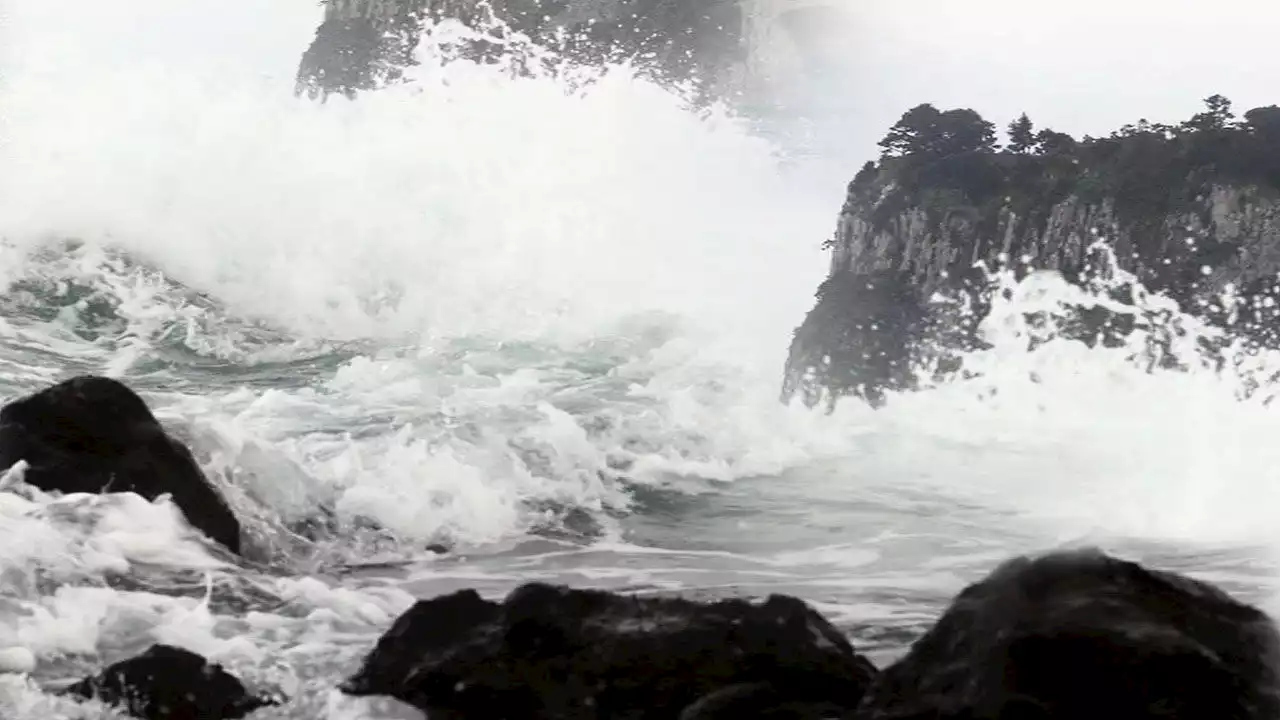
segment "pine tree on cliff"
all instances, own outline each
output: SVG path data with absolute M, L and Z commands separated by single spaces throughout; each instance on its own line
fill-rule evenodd
M 993 151 L 995 146 L 995 126 L 970 109 L 955 109 L 942 112 L 930 104 L 925 103 L 908 110 L 890 130 L 888 134 L 878 143 L 886 157 L 897 156 L 924 155 L 943 157 L 973 152 Z
M 870 186 L 874 181 L 878 174 L 878 169 L 876 163 L 872 161 L 867 161 L 855 176 L 852 182 L 852 187 L 863 187 Z
M 1183 124 L 1184 129 L 1191 132 L 1220 131 L 1232 127 L 1234 120 L 1231 101 L 1218 93 L 1203 100 L 1207 110 L 1195 115 Z
M 1143 136 L 1148 139 L 1152 136 L 1162 139 L 1170 139 L 1177 135 L 1177 129 L 1167 125 L 1152 122 L 1145 118 L 1140 118 L 1137 123 L 1127 124 L 1112 133 L 1111 138 L 1132 138 Z
M 1074 152 L 1078 144 L 1076 140 L 1071 135 L 1048 129 L 1042 129 L 1036 134 L 1035 143 L 1041 154 L 1047 156 L 1069 155 Z
M 1011 123 L 1008 128 L 1009 142 L 1009 150 L 1018 154 L 1027 154 L 1037 145 L 1033 125 L 1025 111 L 1019 118 Z
M 926 144 L 926 137 L 934 132 L 942 114 L 931 104 L 925 103 L 912 108 L 905 112 L 878 144 L 885 156 L 904 156 L 920 152 Z

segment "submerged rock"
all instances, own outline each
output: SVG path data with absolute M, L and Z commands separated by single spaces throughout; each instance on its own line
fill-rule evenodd
M 142 720 L 232 720 L 241 718 L 258 709 L 280 704 L 277 698 L 253 696 L 246 689 L 242 682 L 199 654 L 168 645 L 156 644 L 140 655 L 111 665 L 96 676 L 84 679 L 63 691 L 85 699 L 96 699 L 119 708 Z
M 241 552 L 240 524 L 227 502 L 205 476 L 186 446 L 168 434 L 140 396 L 118 380 L 96 376 L 79 376 L 8 403 L 0 411 L 0 468 L 9 468 L 22 459 L 27 463 L 23 481 L 46 492 L 79 493 L 133 492 L 151 501 L 167 492 L 190 524 L 233 552 Z
M 959 594 L 937 624 L 915 644 L 904 658 L 881 673 L 865 696 L 856 720 L 1034 718 L 1071 720 L 1097 718 L 1213 718 L 1217 720 L 1257 720 L 1280 717 L 1280 636 L 1269 617 L 1206 583 L 1116 559 L 1093 549 L 1011 560 Z
M 706 603 L 671 597 L 651 598 L 533 583 L 516 588 L 502 603 L 488 602 L 471 589 L 419 602 L 396 621 L 341 690 L 353 696 L 384 695 L 406 702 L 437 718 L 473 719 L 508 717 L 572 719 L 693 720 L 740 717 L 749 706 L 751 717 L 817 718 L 854 709 L 876 671 L 827 620 L 799 599 L 775 594 L 760 604 L 737 599 Z

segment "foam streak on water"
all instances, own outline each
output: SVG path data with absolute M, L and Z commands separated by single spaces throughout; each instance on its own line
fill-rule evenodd
M 292 97 L 293 71 L 320 12 L 310 0 L 283 0 L 239 14 L 212 0 L 50 3 L 20 0 L 7 9 L 0 105 L 0 387 L 7 398 L 77 372 L 109 372 L 137 386 L 231 496 L 251 536 L 252 568 L 235 567 L 183 524 L 170 506 L 126 496 L 47 498 L 11 477 L 0 491 L 0 663 L 35 666 L 33 676 L 0 675 L 0 715 L 18 719 L 70 716 L 72 706 L 35 689 L 164 640 L 211 655 L 256 684 L 279 685 L 298 701 L 262 717 L 382 717 L 375 708 L 341 701 L 328 690 L 412 598 L 470 585 L 496 595 L 529 578 L 643 590 L 696 588 L 708 593 L 790 590 L 816 602 L 870 647 L 896 653 L 957 588 L 1009 554 L 1085 539 L 1211 577 L 1256 596 L 1268 587 L 1279 459 L 1269 439 L 1275 413 L 1259 401 L 1237 401 L 1238 380 L 1206 369 L 1150 374 L 1115 352 L 1052 339 L 1028 351 L 1028 331 L 1008 309 L 1072 298 L 1065 289 L 1034 278 L 988 319 L 993 348 L 968 359 L 984 376 L 896 399 L 878 414 L 849 401 L 828 417 L 775 402 L 790 331 L 808 309 L 825 264 L 818 245 L 829 234 L 849 172 L 791 161 L 724 111 L 691 112 L 677 96 L 613 66 L 584 88 L 552 77 L 514 79 L 500 68 L 424 60 L 414 84 L 320 105 Z M 290 533 L 323 502 L 336 509 L 340 527 L 313 543 Z M 436 540 L 457 544 L 458 554 L 437 560 L 422 549 Z

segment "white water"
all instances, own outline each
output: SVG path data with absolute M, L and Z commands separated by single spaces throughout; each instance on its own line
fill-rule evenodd
M 497 593 L 530 576 L 615 586 L 783 588 L 806 596 L 846 623 L 918 626 L 955 590 L 1005 556 L 1062 542 L 1098 541 L 1257 592 L 1269 586 L 1279 454 L 1269 440 L 1275 410 L 1233 398 L 1234 380 L 1203 373 L 1143 375 L 1114 353 L 1054 341 L 1028 354 L 1018 328 L 992 325 L 997 348 L 983 356 L 985 378 L 899 398 L 877 414 L 852 401 L 827 417 L 776 403 L 786 345 L 826 267 L 818 246 L 830 233 L 849 170 L 779 162 L 780 151 L 722 113 L 699 118 L 672 95 L 615 69 L 584 93 L 551 78 L 514 80 L 493 68 L 425 63 L 417 84 L 322 106 L 292 98 L 293 72 L 317 22 L 313 2 L 292 0 L 238 15 L 215 2 L 16 2 L 9 11 L 0 92 L 0 282 L 11 286 L 0 328 L 5 392 L 25 392 L 75 371 L 109 372 L 138 383 L 163 417 L 191 435 L 211 474 L 226 483 L 264 555 L 276 552 L 278 523 L 331 499 L 342 517 L 372 516 L 394 533 L 389 546 L 343 537 L 296 557 L 292 576 L 248 575 L 222 565 L 166 506 L 121 496 L 53 499 L 0 492 L 0 648 L 0 662 L 34 667 L 37 680 L 72 676 L 161 640 L 214 656 L 254 682 L 280 685 L 299 700 L 262 717 L 376 717 L 328 691 L 412 597 L 470 583 Z M 627 487 L 601 471 L 618 458 L 631 463 L 626 476 L 661 495 L 628 519 L 607 518 L 603 541 L 539 554 L 517 548 L 545 502 L 621 513 L 637 504 Z M 0 676 L 0 710 L 13 719 L 60 717 L 72 706 L 37 692 L 32 678 Z M 234 576 L 288 602 L 247 614 L 201 603 L 202 572 L 225 584 Z M 143 574 L 157 567 L 195 570 L 191 597 L 101 586 L 104 572 Z M 326 576 L 326 562 L 411 558 L 410 580 Z M 442 536 L 460 543 L 460 560 L 424 560 L 417 548 Z M 59 300 L 59 282 L 98 293 L 107 310 Z M 42 245 L 64 237 L 85 241 L 72 253 Z

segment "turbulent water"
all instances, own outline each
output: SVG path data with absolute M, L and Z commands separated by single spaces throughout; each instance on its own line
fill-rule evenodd
M 529 578 L 652 592 L 676 589 L 710 595 L 791 592 L 812 601 L 883 661 L 902 651 L 958 589 L 1008 555 L 1085 542 L 1213 580 L 1269 608 L 1272 602 L 1280 477 L 1275 413 L 1261 393 L 1239 400 L 1240 378 L 1210 369 L 1149 373 L 1114 351 L 1037 338 L 1009 311 L 1070 296 L 1034 277 L 987 319 L 993 348 L 969 359 L 986 374 L 895 399 L 878 412 L 850 400 L 828 415 L 777 402 L 786 346 L 826 268 L 819 244 L 830 234 L 849 172 L 769 138 L 726 111 L 694 112 L 676 95 L 611 67 L 586 86 L 550 77 L 514 79 L 499 68 L 424 60 L 415 84 L 322 105 L 292 97 L 293 69 L 314 28 L 316 7 L 300 0 L 237 16 L 214 0 L 44 3 L 22 0 L 7 18 L 0 92 L 0 391 L 7 399 L 79 372 L 110 373 L 138 388 L 229 494 L 250 535 L 250 561 L 235 566 L 196 537 L 168 505 L 127 496 L 51 499 L 11 482 L 0 491 L 0 662 L 33 673 L 0 675 L 0 715 L 15 720 L 104 715 L 39 691 L 162 640 L 210 655 L 257 686 L 281 688 L 294 700 L 261 718 L 378 718 L 405 711 L 342 698 L 331 689 L 411 600 L 470 585 L 497 596 Z M 322 503 L 336 509 L 339 525 L 308 540 L 295 533 Z M 455 548 L 441 557 L 426 550 L 433 542 Z

